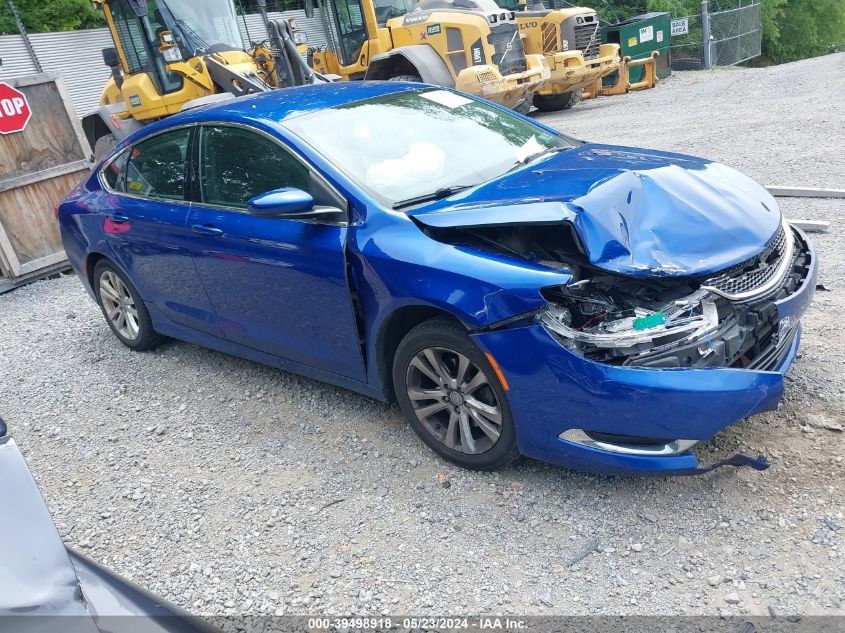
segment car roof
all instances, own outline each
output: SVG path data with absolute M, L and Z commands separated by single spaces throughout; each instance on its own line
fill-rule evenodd
M 145 127 L 140 134 L 132 136 L 137 139 L 155 131 L 176 125 L 206 121 L 246 121 L 276 123 L 301 115 L 370 98 L 429 86 L 419 83 L 384 81 L 342 81 L 301 86 L 268 91 L 264 93 L 231 99 L 199 107 L 170 117 Z

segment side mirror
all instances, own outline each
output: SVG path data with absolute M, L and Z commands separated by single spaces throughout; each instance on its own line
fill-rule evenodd
M 254 215 L 265 216 L 292 215 L 305 213 L 314 209 L 314 199 L 310 194 L 300 189 L 286 187 L 261 194 L 251 199 L 247 203 L 249 209 Z
M 102 49 L 102 58 L 105 65 L 110 68 L 114 68 L 120 66 L 120 60 L 115 47 L 106 47 Z
M 304 0 L 304 6 L 305 14 L 307 18 L 314 18 L 314 9 L 313 0 Z

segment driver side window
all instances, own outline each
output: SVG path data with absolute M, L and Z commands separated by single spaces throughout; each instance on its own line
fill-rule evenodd
M 220 126 L 207 126 L 202 128 L 200 166 L 201 197 L 204 203 L 217 206 L 246 209 L 248 200 L 258 195 L 274 189 L 289 187 L 300 189 L 314 195 L 309 171 L 300 161 L 278 144 L 263 135 L 240 127 Z

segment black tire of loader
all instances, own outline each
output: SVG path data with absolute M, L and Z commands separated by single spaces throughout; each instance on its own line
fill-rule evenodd
M 544 112 L 559 111 L 567 110 L 571 108 L 580 101 L 581 95 L 584 89 L 580 89 L 575 91 L 550 96 L 538 95 L 534 95 L 534 106 L 539 110 Z

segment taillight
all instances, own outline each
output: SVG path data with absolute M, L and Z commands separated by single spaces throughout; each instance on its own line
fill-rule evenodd
M 54 207 L 54 214 L 56 219 L 58 219 L 59 216 L 61 203 L 57 203 Z

